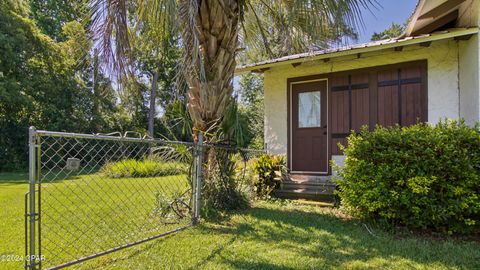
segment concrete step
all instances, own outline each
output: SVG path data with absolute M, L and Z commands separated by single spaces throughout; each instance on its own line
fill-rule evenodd
M 299 182 L 301 181 L 295 181 L 285 180 L 281 182 L 283 183 L 282 184 L 286 186 L 297 186 L 316 187 L 335 187 L 336 185 L 335 183 L 331 182 L 321 182 L 305 181 Z
M 302 189 L 286 190 L 281 190 L 277 189 L 274 193 L 276 197 L 287 199 L 302 199 L 318 201 L 329 202 L 333 202 L 335 197 L 331 194 L 327 192 L 323 192 L 307 190 Z
M 289 191 L 297 193 L 302 193 L 321 194 L 333 194 L 334 188 L 335 187 L 323 187 L 325 188 L 317 187 L 299 187 L 292 186 L 290 187 L 286 187 L 280 188 L 280 190 L 285 191 Z
M 292 174 L 288 175 L 286 180 L 299 183 L 330 183 L 333 181 L 332 180 L 331 176 L 308 175 L 295 174 Z
M 309 184 L 301 183 L 303 184 L 291 183 L 285 183 L 285 182 L 280 185 L 280 190 L 295 190 L 307 192 L 312 192 L 323 193 L 327 192 L 333 194 L 333 190 L 334 191 L 336 186 L 332 184 Z
M 282 181 L 279 189 L 275 190 L 275 196 L 282 198 L 293 199 L 303 199 L 326 202 L 332 202 L 334 198 L 333 194 L 336 186 L 331 176 L 320 175 L 316 175 L 294 174 L 290 173 L 285 175 L 277 176 Z
M 321 186 L 301 185 L 288 185 L 282 184 L 284 185 L 281 185 L 279 190 L 286 191 L 291 191 L 297 193 L 303 193 L 322 194 L 333 194 L 335 189 L 335 186 Z
M 284 179 L 281 183 L 280 188 L 275 191 L 275 194 L 277 197 L 289 199 L 304 199 L 318 201 L 331 202 L 335 199 L 333 195 L 336 185 L 332 182 L 330 177 L 320 176 L 322 177 L 316 176 L 294 175 L 290 175 L 287 179 Z

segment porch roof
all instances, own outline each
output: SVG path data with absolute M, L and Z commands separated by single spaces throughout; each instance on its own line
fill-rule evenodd
M 329 59 L 344 56 L 358 54 L 375 51 L 397 48 L 405 46 L 421 44 L 427 44 L 434 41 L 444 40 L 453 38 L 458 39 L 467 38 L 479 32 L 478 27 L 473 27 L 469 28 L 454 28 L 443 31 L 435 32 L 428 34 L 375 41 L 366 43 L 327 49 L 291 55 L 269 60 L 263 61 L 257 63 L 237 66 L 235 73 L 240 74 L 248 72 L 262 72 L 267 70 L 272 67 L 276 66 L 289 64 L 296 65 L 306 62 Z

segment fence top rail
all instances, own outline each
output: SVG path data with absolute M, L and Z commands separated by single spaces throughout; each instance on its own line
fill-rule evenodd
M 152 138 L 148 136 L 141 136 L 140 133 L 128 131 L 123 135 L 119 132 L 115 132 L 107 134 L 103 134 L 99 133 L 95 134 L 88 134 L 68 132 L 64 132 L 41 130 L 37 130 L 33 127 L 29 128 L 33 131 L 32 135 L 36 136 L 45 137 L 55 137 L 87 139 L 108 140 L 126 142 L 138 142 L 149 143 L 172 144 L 192 146 L 196 144 L 193 142 L 176 141 L 159 139 L 157 138 Z M 266 153 L 265 150 L 243 148 L 221 144 L 215 144 L 203 143 L 202 147 L 206 148 L 210 147 L 228 150 L 232 150 L 253 153 Z M 140 136 L 134 137 L 126 136 L 129 134 L 136 134 Z
M 54 137 L 91 139 L 104 140 L 120 141 L 129 142 L 137 142 L 152 143 L 171 144 L 186 145 L 191 146 L 195 144 L 192 142 L 186 142 L 165 140 L 147 137 L 129 137 L 123 136 L 118 132 L 114 134 L 120 134 L 117 136 L 106 134 L 88 134 L 65 132 L 61 132 L 41 130 L 34 130 L 33 135 L 47 137 Z
M 233 146 L 226 145 L 222 144 L 209 144 L 207 143 L 202 145 L 205 148 L 213 148 L 229 150 L 245 152 L 250 153 L 266 153 L 266 150 L 264 149 L 256 149 L 244 148 Z

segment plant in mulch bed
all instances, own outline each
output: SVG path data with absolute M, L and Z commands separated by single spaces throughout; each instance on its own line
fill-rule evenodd
M 253 163 L 254 170 L 256 174 L 254 181 L 254 186 L 256 195 L 261 198 L 268 198 L 272 192 L 276 189 L 280 187 L 281 179 L 277 176 L 277 172 L 281 172 L 285 167 L 285 156 L 263 154 L 257 159 Z

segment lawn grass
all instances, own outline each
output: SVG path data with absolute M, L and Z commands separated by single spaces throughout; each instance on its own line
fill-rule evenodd
M 100 173 L 76 175 L 69 175 L 62 173 L 56 174 L 52 173 L 51 177 L 42 181 L 41 198 L 42 256 L 45 255 L 44 267 L 56 266 L 73 260 L 162 233 L 192 223 L 189 214 L 182 219 L 163 217 L 160 203 L 164 201 L 171 202 L 171 197 L 186 194 L 185 201 L 189 204 L 189 186 L 186 175 L 182 174 L 147 178 L 109 178 Z M 5 223 L 5 236 L 14 235 L 16 244 L 7 244 L 8 248 L 1 255 L 15 254 L 24 255 L 23 232 L 24 228 L 23 217 L 24 206 L 23 195 L 28 189 L 28 185 L 20 181 L 20 176 L 7 174 L 0 176 L 0 196 L 3 206 L 8 206 L 9 210 L 1 220 Z
M 24 194 L 28 189 L 28 185 L 26 184 L 28 177 L 28 173 L 0 173 L 0 256 L 5 255 L 11 255 L 24 256 Z M 23 261 L 14 261 L 0 260 L 0 269 L 20 269 L 23 265 Z
M 200 225 L 190 228 L 171 236 L 149 242 L 114 253 L 77 265 L 72 268 L 87 269 L 283 269 L 480 269 L 480 243 L 450 239 L 444 240 L 432 240 L 428 238 L 409 236 L 400 238 L 379 230 L 374 231 L 375 236 L 371 235 L 359 220 L 340 218 L 329 208 L 285 202 L 256 202 L 250 210 L 232 213 L 220 221 L 202 221 Z M 20 182 L 23 176 L 12 174 L 0 174 L 0 201 L 2 208 L 0 215 L 1 232 L 0 243 L 0 254 L 23 254 L 23 194 L 28 186 Z M 0 262 L 0 269 L 17 269 L 22 266 L 22 262 L 12 263 Z

